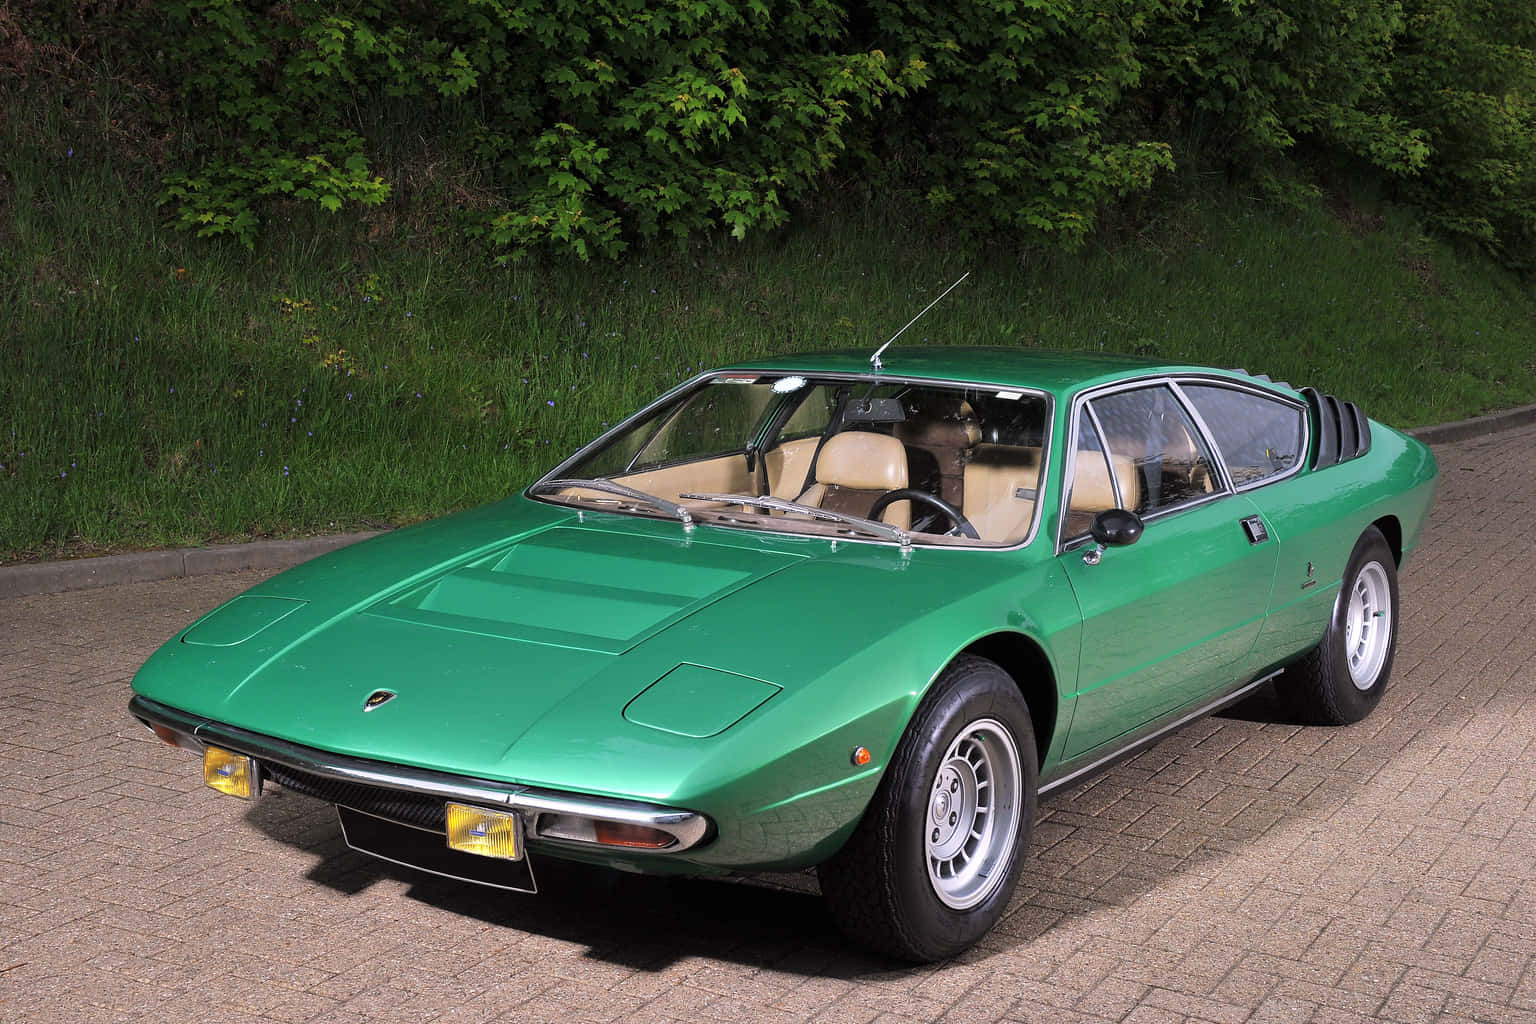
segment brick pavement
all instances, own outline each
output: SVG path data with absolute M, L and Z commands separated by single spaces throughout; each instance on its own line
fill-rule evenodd
M 540 896 L 509 896 L 421 877 L 345 850 L 326 807 L 277 789 L 250 807 L 203 788 L 192 756 L 166 748 L 125 715 L 129 676 L 153 648 L 195 616 L 262 577 L 249 572 L 0 601 L 0 1022 L 162 1022 L 562 1021 L 896 1022 L 909 1020 L 1063 1022 L 1536 1022 L 1536 700 L 1533 683 L 1536 542 L 1528 529 L 1536 486 L 1536 427 L 1440 447 L 1442 490 L 1431 533 L 1402 578 L 1403 620 L 1395 680 L 1373 718 L 1346 730 L 1290 726 L 1265 697 L 1194 726 L 1088 785 L 1045 804 L 1011 914 L 978 948 L 950 964 L 899 970 L 849 949 L 837 938 L 804 876 L 731 882 L 639 878 L 540 862 Z

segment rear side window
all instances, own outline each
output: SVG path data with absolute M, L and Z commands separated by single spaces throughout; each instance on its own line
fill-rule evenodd
M 1204 384 L 1181 383 L 1180 387 L 1207 426 L 1237 488 L 1249 487 L 1288 473 L 1296 466 L 1302 456 L 1305 439 L 1304 411 L 1297 406 L 1251 392 Z

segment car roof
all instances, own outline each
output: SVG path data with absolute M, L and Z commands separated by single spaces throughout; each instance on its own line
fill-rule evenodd
M 1289 387 L 1234 371 L 1107 353 L 1058 351 L 1009 347 L 954 347 L 922 346 L 902 347 L 898 345 L 886 350 L 880 375 L 889 378 L 917 378 L 1038 389 L 1064 396 L 1090 386 L 1141 376 L 1195 374 L 1214 375 L 1252 383 L 1283 393 L 1292 393 Z M 871 374 L 870 351 L 845 351 L 796 354 L 729 365 L 730 370 L 786 372 Z

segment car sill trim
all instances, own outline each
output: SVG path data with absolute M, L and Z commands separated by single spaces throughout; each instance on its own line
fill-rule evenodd
M 1282 669 L 1270 672 L 1194 709 L 1128 744 L 1062 777 L 1041 785 L 1038 791 L 1039 797 L 1044 798 L 1091 778 L 1148 749 L 1190 723 L 1238 702 L 1281 673 Z

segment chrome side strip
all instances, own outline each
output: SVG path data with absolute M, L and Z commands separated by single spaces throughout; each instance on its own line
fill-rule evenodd
M 510 783 L 460 777 L 447 773 L 324 752 L 189 714 L 135 694 L 129 705 L 130 712 L 147 726 L 159 724 L 202 742 L 333 780 L 482 805 L 504 806 L 533 815 L 544 813 L 565 814 L 645 826 L 667 832 L 677 839 L 676 845 L 646 853 L 674 854 L 696 847 L 713 833 L 710 820 L 699 813 L 641 802 L 554 791 Z
M 1038 791 L 1039 797 L 1045 797 L 1107 770 L 1117 764 L 1149 748 L 1190 723 L 1214 713 L 1241 700 L 1266 682 L 1281 674 L 1282 668 L 1251 681 L 1199 707 L 1120 748 L 1062 777 L 1041 785 Z

